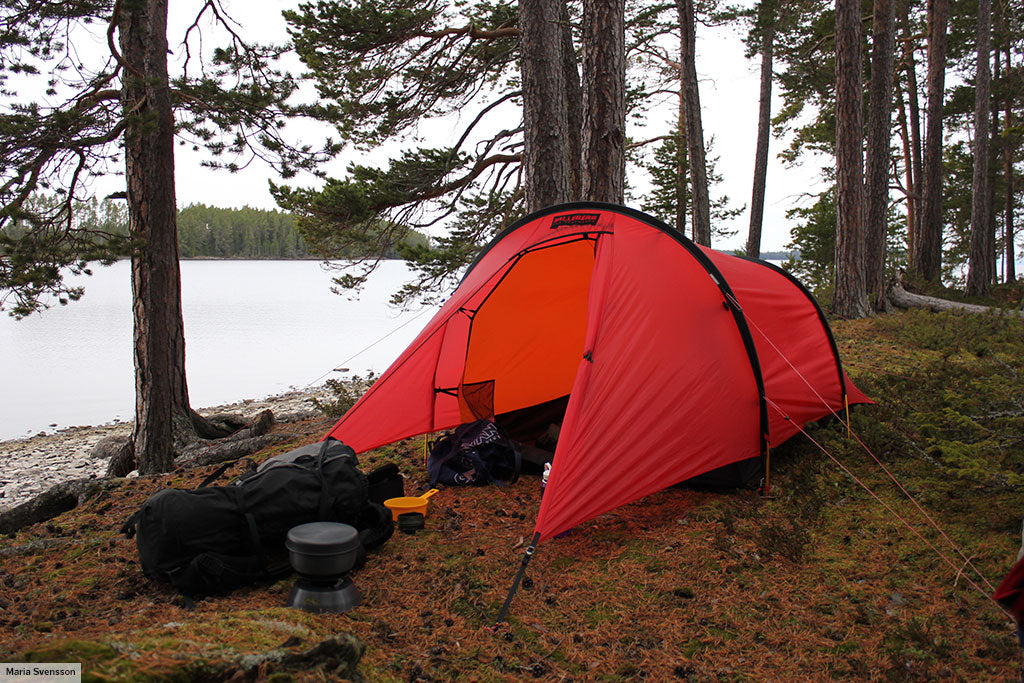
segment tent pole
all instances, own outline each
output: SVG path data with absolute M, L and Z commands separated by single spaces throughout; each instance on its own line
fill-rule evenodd
M 763 491 L 763 495 L 767 497 L 770 493 L 770 445 L 765 445 L 765 482 Z
M 520 567 L 516 575 L 512 586 L 506 599 L 497 616 L 495 625 L 501 624 L 505 621 L 512 601 L 525 574 L 528 564 L 534 553 L 541 536 L 540 532 L 536 532 L 530 543 L 527 547 Z

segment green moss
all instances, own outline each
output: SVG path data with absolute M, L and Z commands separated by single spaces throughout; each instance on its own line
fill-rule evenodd
M 20 655 L 20 659 L 28 663 L 44 662 L 59 663 L 75 663 L 92 664 L 115 658 L 119 656 L 118 652 L 110 645 L 96 641 L 72 640 L 63 640 L 25 651 Z

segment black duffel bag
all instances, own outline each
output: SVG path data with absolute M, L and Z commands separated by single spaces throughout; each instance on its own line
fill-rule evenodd
M 122 528 L 129 537 L 136 535 L 140 563 L 146 577 L 171 583 L 185 596 L 197 597 L 226 592 L 260 581 L 278 578 L 290 572 L 284 546 L 288 530 L 298 525 L 322 520 L 349 524 L 358 530 L 362 546 L 357 567 L 365 562 L 365 552 L 383 544 L 394 533 L 391 513 L 381 505 L 369 500 L 367 478 L 356 466 L 357 462 L 353 449 L 331 438 L 320 445 L 315 456 L 305 452 L 292 459 L 272 459 L 255 472 L 223 487 L 203 486 L 195 490 L 165 489 L 150 497 Z

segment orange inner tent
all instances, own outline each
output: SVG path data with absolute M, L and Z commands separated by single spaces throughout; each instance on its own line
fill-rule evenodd
M 587 310 L 587 299 L 594 262 L 594 243 L 589 241 L 578 241 L 531 251 L 523 255 L 482 304 L 473 317 L 460 398 L 464 420 L 486 417 L 537 404 L 569 394 L 583 350 Z M 474 410 L 466 389 L 489 384 L 493 387 L 493 413 L 483 405 Z

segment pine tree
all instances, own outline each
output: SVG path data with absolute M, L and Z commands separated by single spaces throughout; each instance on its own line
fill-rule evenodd
M 0 94 L 0 230 L 0 287 L 14 300 L 13 313 L 22 314 L 39 308 L 46 292 L 75 296 L 63 281 L 61 267 L 83 272 L 87 260 L 131 252 L 137 399 L 135 425 L 129 445 L 112 462 L 110 472 L 124 474 L 136 464 L 145 472 L 168 470 L 175 451 L 200 437 L 226 434 L 191 411 L 186 384 L 178 264 L 173 148 L 176 134 L 212 152 L 211 165 L 237 171 L 239 155 L 259 153 L 287 177 L 300 168 L 313 168 L 337 150 L 330 142 L 321 149 L 291 145 L 282 137 L 281 124 L 287 117 L 313 115 L 328 117 L 333 113 L 314 107 L 289 105 L 288 100 L 297 87 L 294 79 L 272 67 L 281 47 L 249 45 L 233 27 L 217 1 L 196 3 L 196 21 L 183 37 L 186 58 L 173 77 L 168 67 L 167 0 L 75 0 L 59 3 L 42 0 L 22 0 L 0 8 L 0 78 L 5 88 Z M 87 195 L 90 180 L 111 172 L 124 162 L 129 235 L 81 230 L 72 219 L 75 201 Z M 93 64 L 82 63 L 86 52 L 64 42 L 66 36 L 88 36 L 90 23 L 106 26 L 106 54 Z M 208 54 L 199 45 L 196 27 L 206 13 L 226 31 L 227 45 Z M 37 101 L 26 102 L 10 79 L 44 80 L 45 91 Z M 29 201 L 35 191 L 56 188 L 61 201 L 55 206 L 34 207 Z M 5 228 L 14 220 L 30 227 L 15 240 Z

